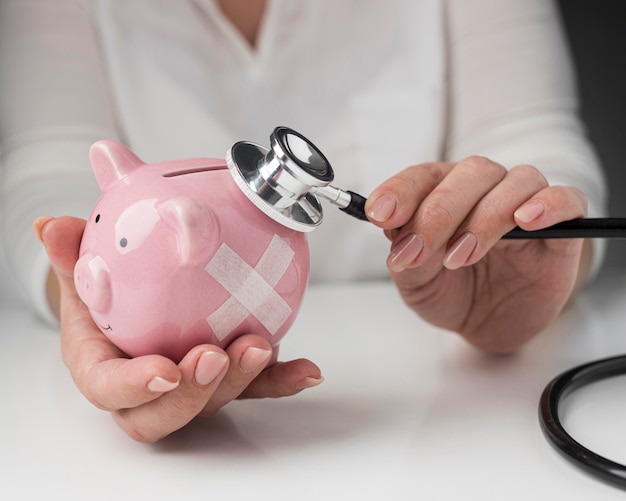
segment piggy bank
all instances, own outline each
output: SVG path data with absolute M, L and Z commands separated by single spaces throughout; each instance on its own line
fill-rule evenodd
M 132 357 L 157 353 L 178 361 L 194 346 L 204 343 L 226 346 L 239 335 L 251 333 L 263 336 L 274 346 L 274 361 L 279 342 L 295 320 L 306 290 L 309 270 L 309 252 L 305 234 L 281 225 L 258 209 L 237 187 L 224 160 L 205 158 L 180 160 L 146 164 L 123 145 L 110 141 L 98 141 L 90 149 L 90 160 L 101 194 L 86 225 L 74 274 L 75 288 L 101 331 L 118 347 Z

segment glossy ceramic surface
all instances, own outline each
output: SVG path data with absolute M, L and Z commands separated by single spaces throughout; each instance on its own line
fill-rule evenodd
M 178 361 L 192 347 L 204 342 L 226 346 L 238 335 L 253 333 L 263 335 L 276 347 L 297 316 L 307 286 L 309 263 L 306 234 L 286 228 L 268 217 L 252 204 L 236 185 L 223 160 L 202 158 L 146 164 L 123 145 L 109 141 L 100 141 L 91 146 L 90 161 L 102 193 L 87 223 L 74 276 L 77 291 L 103 333 L 130 356 L 158 353 Z

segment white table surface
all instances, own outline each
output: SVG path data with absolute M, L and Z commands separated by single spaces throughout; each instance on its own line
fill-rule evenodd
M 626 352 L 626 275 L 621 272 L 596 284 L 546 332 L 515 356 L 492 358 L 476 352 L 454 335 L 428 326 L 406 309 L 389 283 L 373 283 L 356 286 L 310 287 L 298 320 L 282 343 L 282 358 L 309 357 L 320 365 L 326 379 L 322 385 L 285 400 L 236 401 L 212 418 L 200 420 L 154 445 L 137 444 L 118 429 L 108 414 L 95 408 L 78 392 L 61 360 L 57 332 L 40 324 L 25 308 L 5 297 L 0 298 L 0 496 L 4 499 L 230 499 L 234 500 L 385 499 L 509 499 L 624 499 L 624 492 L 596 481 L 565 461 L 542 437 L 537 418 L 538 399 L 546 383 L 563 369 L 601 357 Z M 576 395 L 568 401 L 566 422 L 571 432 L 588 446 L 619 461 L 626 462 L 626 379 L 618 378 Z

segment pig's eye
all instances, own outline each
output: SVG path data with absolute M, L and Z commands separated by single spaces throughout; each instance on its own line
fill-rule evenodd
M 97 214 L 95 218 L 95 223 L 98 223 L 100 219 L 100 214 Z
M 126 238 L 122 238 L 119 243 L 120 247 L 125 248 L 127 246 L 128 242 Z

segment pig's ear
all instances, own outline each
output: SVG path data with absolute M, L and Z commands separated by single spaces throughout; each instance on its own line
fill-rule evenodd
M 90 147 L 89 157 L 96 179 L 101 191 L 103 191 L 112 183 L 127 176 L 131 172 L 145 163 L 124 145 L 108 140 L 103 140 L 95 143 Z
M 210 209 L 204 204 L 189 197 L 182 196 L 171 198 L 157 205 L 157 209 L 161 217 L 176 233 L 181 264 L 188 266 L 201 265 L 204 258 L 212 253 L 217 245 L 219 237 L 219 230 L 216 219 Z

